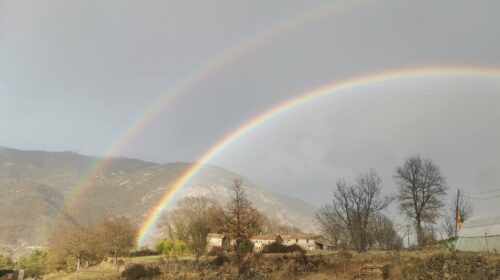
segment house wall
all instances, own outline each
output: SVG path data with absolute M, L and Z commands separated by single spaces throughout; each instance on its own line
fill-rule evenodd
M 305 250 L 312 250 L 321 249 L 321 247 L 317 244 L 315 243 L 314 239 L 291 239 L 284 241 L 283 244 L 289 246 L 295 244 L 299 245 L 301 247 Z
M 491 236 L 469 237 L 461 237 L 457 240 L 456 249 L 460 251 L 488 252 L 496 253 L 500 251 L 500 236 L 496 235 L 497 236 Z
M 257 252 L 258 252 L 262 251 L 263 247 L 268 244 L 275 242 L 275 240 L 251 240 L 251 241 L 254 245 L 254 246 L 253 250 Z
M 217 246 L 222 247 L 224 245 L 223 240 L 223 238 L 207 238 L 207 250 L 211 250 L 212 248 Z

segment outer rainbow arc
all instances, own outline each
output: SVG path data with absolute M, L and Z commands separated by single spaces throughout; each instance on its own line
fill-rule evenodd
M 130 127 L 119 139 L 118 144 L 113 145 L 106 154 L 109 155 L 115 155 L 131 142 L 133 138 L 164 110 L 177 97 L 193 88 L 208 76 L 220 68 L 249 51 L 268 41 L 273 38 L 302 25 L 311 20 L 324 16 L 329 15 L 333 12 L 340 12 L 343 8 L 347 8 L 356 4 L 367 2 L 360 0 L 358 1 L 338 1 L 326 4 L 305 13 L 299 16 L 285 21 L 272 28 L 256 34 L 248 39 L 227 49 L 215 56 L 200 67 L 191 72 L 171 89 L 161 96 L 149 107 L 145 111 Z M 76 208 L 78 199 L 92 184 L 92 176 L 101 170 L 105 170 L 108 163 L 104 157 L 93 163 L 79 181 L 73 190 L 67 197 L 62 207 L 53 219 L 49 222 L 44 234 L 44 239 L 48 238 L 59 223 L 60 224 L 65 213 L 69 210 Z
M 284 112 L 316 99 L 336 93 L 369 85 L 403 79 L 430 77 L 448 77 L 452 76 L 481 77 L 500 79 L 500 68 L 470 67 L 429 67 L 427 68 L 415 68 L 392 71 L 362 76 L 331 84 L 312 90 L 277 105 L 252 118 L 236 129 L 227 135 L 213 146 L 205 153 L 178 178 L 153 210 L 147 219 L 140 227 L 137 237 L 137 246 L 141 246 L 148 233 L 156 224 L 161 213 L 179 190 L 186 186 L 189 181 L 195 176 L 202 167 L 221 152 L 229 145 L 242 136 L 260 125 L 272 119 L 276 116 Z

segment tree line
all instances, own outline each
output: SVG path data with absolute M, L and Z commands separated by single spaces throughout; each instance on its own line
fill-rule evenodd
M 152 254 L 160 254 L 174 256 L 187 254 L 196 256 L 196 260 L 206 252 L 208 233 L 222 233 L 235 242 L 233 249 L 237 264 L 241 264 L 244 255 L 252 251 L 253 245 L 249 240 L 254 234 L 275 232 L 292 233 L 299 231 L 299 229 L 280 223 L 277 219 L 271 218 L 254 208 L 249 200 L 240 180 L 235 179 L 231 188 L 230 200 L 223 206 L 219 205 L 216 201 L 203 196 L 187 197 L 179 201 L 174 209 L 164 213 L 158 225 L 164 237 L 156 245 L 155 252 L 148 248 L 134 249 L 136 229 L 129 219 L 123 216 L 111 218 L 94 225 L 76 225 L 66 226 L 55 232 L 48 242 L 48 247 L 45 251 L 37 250 L 33 251 L 29 256 L 23 257 L 16 262 L 7 257 L 0 256 L 0 268 L 14 268 L 24 269 L 28 276 L 36 277 L 40 275 L 54 271 L 70 271 L 77 270 L 83 267 L 95 265 L 105 260 L 111 260 L 117 265 L 119 257 L 126 257 L 131 255 Z
M 353 182 L 343 179 L 339 179 L 334 190 L 332 201 L 324 205 L 315 216 L 321 230 L 335 245 L 355 248 L 360 253 L 370 248 L 389 249 L 398 249 L 403 247 L 403 241 L 393 221 L 382 212 L 393 202 L 397 202 L 399 209 L 403 213 L 415 230 L 417 244 L 420 248 L 436 238 L 436 225 L 439 218 L 443 218 L 442 226 L 447 238 L 453 238 L 457 236 L 457 220 L 465 221 L 472 213 L 472 205 L 459 191 L 453 200 L 450 210 L 445 213 L 441 212 L 445 205 L 443 201 L 447 193 L 446 181 L 437 165 L 429 159 L 424 158 L 417 154 L 409 157 L 396 169 L 393 177 L 398 188 L 397 193 L 390 196 L 382 196 L 382 180 L 374 169 L 357 176 Z
M 30 255 L 23 257 L 14 262 L 9 258 L 0 256 L 0 268 L 11 268 L 24 269 L 27 276 L 35 278 L 47 273 L 54 271 L 70 271 L 77 270 L 81 267 L 89 266 L 97 264 L 109 258 L 116 264 L 118 257 L 126 256 L 134 247 L 136 228 L 127 217 L 114 217 L 116 218 L 107 219 L 98 224 L 81 226 L 77 225 L 69 226 L 59 229 L 50 239 L 46 250 L 33 250 Z

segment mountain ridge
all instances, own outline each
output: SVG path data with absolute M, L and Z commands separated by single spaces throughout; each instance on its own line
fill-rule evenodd
M 119 215 L 127 216 L 138 225 L 150 215 L 168 189 L 172 187 L 177 178 L 193 164 L 186 162 L 176 162 L 161 164 L 143 161 L 138 159 L 108 157 L 93 157 L 71 152 L 26 151 L 2 147 L 0 151 L 0 195 L 2 199 L 0 206 L 0 252 L 15 256 L 25 253 L 28 247 L 44 245 L 44 241 L 40 235 L 46 225 L 62 210 L 67 198 L 87 174 L 88 169 L 98 160 L 106 160 L 106 168 L 87 178 L 87 186 L 73 203 L 75 207 L 62 214 L 61 223 L 84 224 L 97 223 L 103 219 Z M 278 217 L 283 222 L 309 231 L 314 228 L 313 217 L 316 207 L 289 195 L 275 193 L 259 185 L 242 175 L 214 165 L 207 165 L 190 181 L 189 185 L 179 190 L 167 209 L 174 207 L 176 202 L 186 196 L 204 195 L 214 199 L 222 205 L 226 203 L 230 195 L 230 188 L 233 179 L 242 179 L 244 188 L 255 207 L 269 215 Z M 158 236 L 154 231 L 150 238 Z

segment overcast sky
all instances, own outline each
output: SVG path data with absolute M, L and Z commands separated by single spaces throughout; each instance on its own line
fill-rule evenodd
M 162 96 L 213 58 L 287 22 L 302 22 L 253 46 L 211 72 L 172 102 L 137 134 L 118 154 L 156 162 L 194 161 L 212 145 L 247 119 L 280 102 L 313 88 L 361 75 L 396 69 L 448 65 L 500 67 L 500 1 L 355 1 L 87 1 L 0 1 L 0 145 L 17 148 L 59 151 L 68 150 L 91 155 L 107 155 L 135 121 Z M 419 153 L 434 160 L 441 168 L 452 191 L 459 187 L 469 192 L 481 192 L 500 187 L 500 79 L 440 77 L 389 82 L 327 97 L 293 110 L 256 129 L 226 149 L 212 163 L 240 173 L 272 190 L 293 195 L 318 205 L 328 201 L 335 181 L 374 168 L 381 174 L 388 193 L 395 189 L 392 176 L 395 168 L 408 155 Z M 500 210 L 499 199 L 476 200 L 477 213 L 485 214 L 492 209 Z

